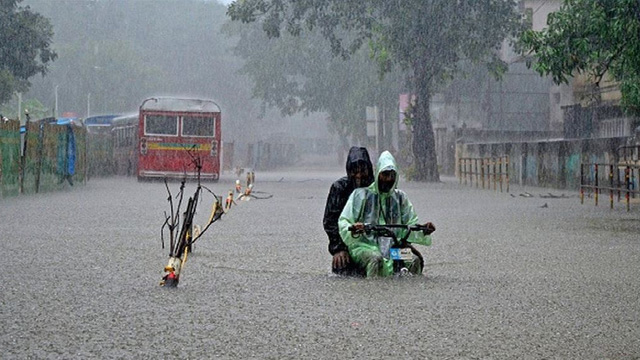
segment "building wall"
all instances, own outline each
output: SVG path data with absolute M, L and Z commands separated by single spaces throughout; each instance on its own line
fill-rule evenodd
M 484 143 L 457 143 L 456 148 L 456 159 L 465 158 L 480 158 L 504 156 L 509 156 L 509 177 L 511 183 L 527 186 L 535 186 L 562 189 L 579 190 L 581 163 L 615 163 L 620 159 L 618 147 L 634 143 L 632 137 L 620 137 L 606 139 L 581 139 L 526 142 Z M 458 167 L 456 167 L 456 177 L 458 174 Z

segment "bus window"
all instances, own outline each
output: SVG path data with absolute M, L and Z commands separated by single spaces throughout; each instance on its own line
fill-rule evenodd
M 109 132 L 111 128 L 112 120 L 119 115 L 99 115 L 97 116 L 91 116 L 84 119 L 84 123 L 87 129 L 87 133 L 99 133 L 101 134 Z
M 145 134 L 156 135 L 168 135 L 177 136 L 177 116 L 159 115 L 147 115 L 145 118 Z
M 199 136 L 214 137 L 214 119 L 215 118 L 211 117 L 182 116 L 182 136 Z

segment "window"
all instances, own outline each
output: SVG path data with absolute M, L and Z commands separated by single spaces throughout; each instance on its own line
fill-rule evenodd
M 204 117 L 184 116 L 182 122 L 182 135 L 187 136 L 214 137 L 214 117 Z
M 160 135 L 177 135 L 177 116 L 157 115 L 145 115 L 145 134 Z
M 135 139 L 137 135 L 137 128 L 134 126 L 129 126 L 123 127 L 113 129 L 113 135 L 115 140 L 114 145 L 115 148 L 120 148 L 129 146 L 133 145 Z

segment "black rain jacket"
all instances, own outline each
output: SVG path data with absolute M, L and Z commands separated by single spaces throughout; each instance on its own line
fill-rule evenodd
M 333 183 L 330 189 L 326 203 L 323 221 L 324 229 L 328 236 L 329 240 L 328 250 L 332 256 L 341 251 L 347 251 L 347 247 L 342 240 L 339 233 L 338 222 L 339 217 L 350 195 L 355 188 L 354 180 L 347 175 L 339 179 Z M 347 157 L 346 166 L 347 174 L 351 174 L 350 170 L 354 168 L 358 162 L 364 162 L 369 170 L 369 178 L 362 183 L 363 188 L 369 185 L 374 181 L 373 168 L 367 149 L 363 147 L 354 147 L 351 148 Z

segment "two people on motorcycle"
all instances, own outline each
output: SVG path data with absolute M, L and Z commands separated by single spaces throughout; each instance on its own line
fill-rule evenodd
M 350 261 L 365 272 L 367 277 L 389 276 L 394 274 L 393 260 L 389 256 L 390 248 L 394 245 L 391 238 L 364 232 L 364 224 L 382 225 L 387 224 L 418 225 L 419 221 L 412 204 L 404 191 L 397 189 L 399 175 L 395 159 L 390 152 L 384 151 L 378 159 L 374 181 L 369 186 L 356 188 L 349 197 L 339 217 L 338 228 L 342 241 L 348 250 Z M 427 246 L 431 245 L 431 233 L 436 230 L 432 222 L 426 222 L 424 231 L 413 231 L 407 239 L 408 243 L 418 244 Z M 422 273 L 423 262 L 419 252 L 409 245 L 412 250 L 412 259 L 403 261 L 409 272 L 416 274 Z M 394 229 L 398 238 L 402 238 L 408 229 Z

